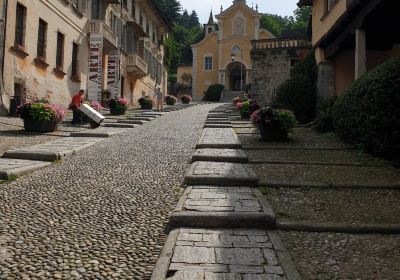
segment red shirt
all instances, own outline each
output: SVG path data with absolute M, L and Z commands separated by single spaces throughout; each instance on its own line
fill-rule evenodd
M 83 96 L 82 96 L 78 93 L 79 94 L 75 94 L 72 99 L 71 104 L 71 108 L 74 109 L 78 109 L 81 105 L 83 100 Z

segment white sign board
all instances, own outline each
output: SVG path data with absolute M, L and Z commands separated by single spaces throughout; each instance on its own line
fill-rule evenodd
M 92 33 L 90 34 L 89 53 L 89 63 L 88 86 L 88 99 L 94 101 L 101 101 L 102 80 L 103 74 L 102 62 L 103 40 L 103 34 Z
M 97 111 L 87 104 L 82 104 L 79 109 L 82 113 L 83 113 L 90 119 L 98 124 L 102 123 L 104 120 L 106 118 Z
M 120 68 L 119 64 L 120 56 L 119 51 L 113 51 L 108 57 L 108 64 L 107 83 L 107 87 L 111 93 L 111 97 L 115 98 L 119 97 L 120 77 Z

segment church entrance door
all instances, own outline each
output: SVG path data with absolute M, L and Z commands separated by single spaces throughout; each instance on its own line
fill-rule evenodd
M 238 62 L 233 62 L 228 65 L 227 70 L 229 78 L 229 91 L 240 91 L 245 88 L 246 82 L 246 68 L 242 63 Z

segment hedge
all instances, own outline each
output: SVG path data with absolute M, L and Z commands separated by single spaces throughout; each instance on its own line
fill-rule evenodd
M 315 119 L 316 115 L 317 92 L 316 88 L 317 70 L 314 51 L 311 51 L 304 60 L 299 62 L 291 69 L 290 78 L 277 88 L 276 106 L 285 108 L 293 111 L 297 120 L 301 123 L 308 123 Z
M 369 152 L 377 155 L 393 157 L 399 158 L 400 154 L 400 58 L 390 60 L 374 69 L 357 80 L 340 96 L 332 109 L 333 119 L 333 124 L 336 132 L 347 141 L 360 147 Z
M 203 100 L 206 101 L 220 101 L 222 92 L 224 88 L 224 86 L 220 84 L 212 84 L 214 85 L 210 85 L 206 92 L 204 92 Z

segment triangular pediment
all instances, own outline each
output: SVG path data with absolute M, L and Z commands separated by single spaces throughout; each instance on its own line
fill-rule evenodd
M 235 4 L 234 4 L 227 9 L 221 12 L 220 14 L 216 15 L 216 18 L 219 20 L 230 15 L 231 14 L 239 10 L 246 14 L 250 14 L 252 16 L 257 17 L 261 17 L 262 15 L 262 14 L 252 9 L 243 2 L 239 2 Z

